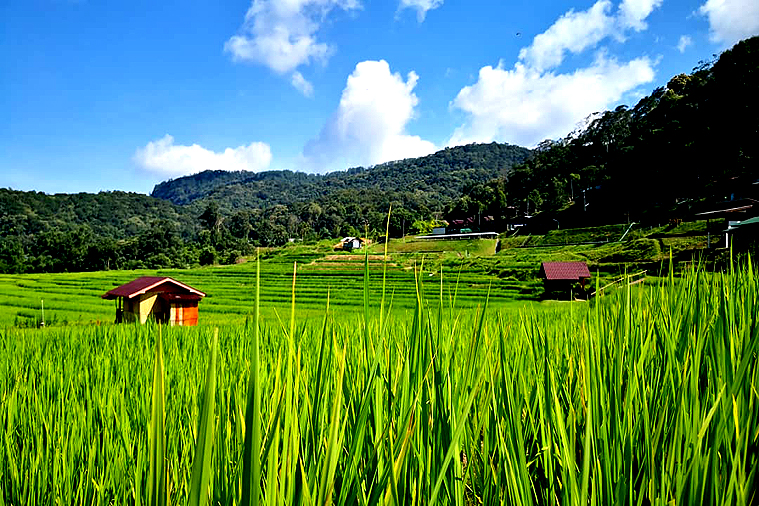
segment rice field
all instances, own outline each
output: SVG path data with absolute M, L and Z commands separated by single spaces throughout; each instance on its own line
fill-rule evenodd
M 569 304 L 553 309 L 500 310 L 478 291 L 454 298 L 457 277 L 389 273 L 386 283 L 367 266 L 358 273 L 358 298 L 348 311 L 336 311 L 334 289 L 318 303 L 299 300 L 307 273 L 269 275 L 262 264 L 260 282 L 246 283 L 252 314 L 239 322 L 190 328 L 100 325 L 0 330 L 0 505 L 73 504 L 456 504 L 756 504 L 759 461 L 759 283 L 750 265 L 714 275 L 697 268 L 644 289 L 621 291 L 588 304 Z M 395 301 L 413 299 L 410 311 L 391 310 L 388 286 L 396 289 Z M 266 307 L 290 293 L 279 319 L 266 317 Z M 319 305 L 321 315 L 300 317 L 300 311 Z M 95 280 L 80 287 L 100 293 Z M 460 302 L 479 298 L 479 306 Z
M 200 324 L 219 325 L 244 322 L 246 317 L 252 314 L 255 285 L 255 261 L 235 265 L 179 270 L 112 271 L 50 274 L 0 275 L 0 326 L 36 326 L 42 319 L 43 304 L 46 325 L 98 324 L 114 322 L 115 302 L 100 299 L 103 293 L 140 276 L 171 276 L 208 294 L 199 305 Z M 296 287 L 300 319 L 323 314 L 324 302 L 329 291 L 333 313 L 353 313 L 363 298 L 364 274 L 364 255 L 331 255 L 303 253 L 301 248 L 289 254 L 287 249 L 261 261 L 262 284 L 261 299 L 264 316 L 275 319 L 289 311 L 293 265 L 297 264 L 298 283 Z M 442 268 L 444 276 L 452 282 L 458 281 L 457 303 L 459 307 L 476 307 L 490 290 L 491 304 L 497 307 L 521 307 L 532 302 L 538 281 L 525 290 L 525 283 L 500 279 L 474 266 L 463 266 L 460 260 L 454 259 Z M 412 311 L 415 306 L 414 260 L 402 265 L 392 263 L 386 268 L 388 303 L 399 310 Z M 369 262 L 369 274 L 372 279 L 383 277 L 384 267 L 380 256 Z M 424 269 L 428 281 L 440 280 L 441 270 L 439 264 L 434 270 Z M 369 289 L 371 297 L 378 297 L 382 284 L 372 282 Z M 425 260 L 421 255 L 416 261 L 417 267 L 423 267 Z

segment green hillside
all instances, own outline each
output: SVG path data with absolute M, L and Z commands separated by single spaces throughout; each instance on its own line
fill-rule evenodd
M 344 190 L 360 191 L 370 189 L 391 193 L 412 191 L 430 201 L 444 203 L 460 194 L 465 187 L 507 175 L 513 166 L 525 161 L 532 152 L 528 149 L 507 144 L 491 143 L 448 148 L 428 156 L 385 163 L 367 168 L 359 167 L 322 175 L 285 171 L 270 171 L 261 173 L 209 171 L 160 183 L 153 189 L 152 196 L 179 204 L 188 204 L 201 200 L 217 201 L 222 208 L 233 210 L 243 208 L 262 208 L 323 199 Z

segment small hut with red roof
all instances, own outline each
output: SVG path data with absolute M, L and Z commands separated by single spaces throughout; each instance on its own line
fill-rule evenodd
M 543 262 L 541 266 L 541 276 L 544 280 L 545 292 L 546 296 L 577 297 L 584 297 L 586 293 L 586 284 L 590 281 L 591 275 L 588 267 L 585 262 Z
M 150 318 L 162 323 L 166 323 L 171 325 L 192 326 L 197 325 L 198 319 L 198 302 L 207 294 L 169 277 L 158 277 L 146 276 L 137 279 L 113 289 L 102 295 L 102 299 L 116 300 L 116 323 L 127 322 L 137 322 L 144 323 Z

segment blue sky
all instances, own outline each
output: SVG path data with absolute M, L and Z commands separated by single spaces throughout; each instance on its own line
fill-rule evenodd
M 565 136 L 590 114 L 624 103 L 631 105 L 676 74 L 685 72 L 741 39 L 759 33 L 759 3 L 754 0 L 485 1 L 475 0 L 218 0 L 105 2 L 92 0 L 6 0 L 0 3 L 0 187 L 58 193 L 122 190 L 149 193 L 157 182 L 207 169 L 250 170 L 285 169 L 322 172 L 428 154 L 444 147 L 474 142 L 506 142 L 532 147 L 543 139 Z

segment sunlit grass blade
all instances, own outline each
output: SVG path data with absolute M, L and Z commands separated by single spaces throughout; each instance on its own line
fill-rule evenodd
M 336 349 L 337 358 L 339 362 L 339 368 L 337 377 L 333 386 L 333 395 L 329 436 L 325 450 L 325 454 L 326 460 L 323 464 L 321 477 L 319 482 L 318 497 L 318 505 L 332 504 L 332 497 L 334 486 L 335 473 L 342 445 L 341 436 L 341 420 L 343 383 L 346 361 L 345 354 L 345 350 Z
M 392 205 L 389 205 L 386 225 L 386 230 L 384 243 L 383 264 L 383 277 L 380 304 L 380 313 L 379 328 L 384 329 L 385 305 L 386 286 L 388 253 L 389 233 L 390 220 L 392 211 Z
M 261 486 L 261 398 L 260 357 L 260 256 L 257 250 L 256 259 L 256 281 L 253 326 L 254 341 L 252 348 L 250 375 L 248 384 L 245 420 L 245 435 L 243 443 L 243 464 L 241 497 L 240 502 L 241 506 L 255 506 L 259 505 Z
M 149 506 L 163 506 L 168 504 L 167 495 L 167 482 L 165 428 L 164 379 L 163 350 L 161 327 L 158 327 L 158 335 L 156 341 L 153 374 L 153 382 L 151 408 L 151 418 L 149 430 L 150 448 L 149 480 L 147 489 Z
M 190 483 L 189 506 L 203 506 L 207 503 L 208 491 L 208 486 L 212 472 L 212 452 L 215 424 L 216 372 L 216 365 L 218 345 L 218 327 L 214 332 L 210 358 L 206 378 L 195 452 Z

